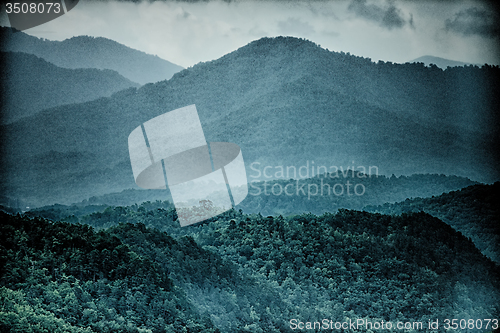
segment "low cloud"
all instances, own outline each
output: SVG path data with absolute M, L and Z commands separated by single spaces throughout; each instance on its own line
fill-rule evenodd
M 459 33 L 466 36 L 475 35 L 491 38 L 500 37 L 500 30 L 498 26 L 498 17 L 495 13 L 473 7 L 459 11 L 452 20 L 448 18 L 445 22 L 445 30 Z
M 389 29 L 398 28 L 402 28 L 407 22 L 405 19 L 401 10 L 395 6 L 393 1 L 389 1 L 383 6 L 376 4 L 368 4 L 366 0 L 353 0 L 349 5 L 348 9 L 353 12 L 359 17 L 360 17 L 376 22 L 381 26 Z M 413 18 L 408 22 L 413 27 Z
M 311 34 L 315 32 L 315 29 L 308 23 L 301 20 L 297 18 L 289 18 L 285 21 L 282 21 L 278 22 L 278 27 L 283 34 L 291 34 L 306 35 Z

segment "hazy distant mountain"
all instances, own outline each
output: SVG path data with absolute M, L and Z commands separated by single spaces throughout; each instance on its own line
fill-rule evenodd
M 314 161 L 316 166 L 377 166 L 381 174 L 443 173 L 469 177 L 474 180 L 491 181 L 498 179 L 497 157 L 498 145 L 496 106 L 499 98 L 499 67 L 456 67 L 445 70 L 414 64 L 373 63 L 368 59 L 326 50 L 311 42 L 295 38 L 262 38 L 217 60 L 199 64 L 178 73 L 170 80 L 118 92 L 111 97 L 85 103 L 53 108 L 1 128 L 4 136 L 4 190 L 35 198 L 43 192 L 44 204 L 57 197 L 67 203 L 135 186 L 129 160 L 127 138 L 131 131 L 142 123 L 158 115 L 186 105 L 196 104 L 207 141 L 235 142 L 241 146 L 247 169 L 252 162 L 259 161 L 261 170 L 264 166 L 291 165 L 299 166 Z M 51 167 L 37 167 L 47 159 L 57 161 Z M 74 187 L 64 186 L 70 179 Z M 82 159 L 80 153 L 92 156 Z M 256 173 L 248 169 L 250 178 Z
M 458 191 L 443 194 L 439 196 L 426 198 L 413 198 L 394 204 L 388 203 L 378 206 L 364 207 L 368 211 L 396 215 L 422 211 L 438 218 L 450 225 L 455 229 L 474 242 L 476 246 L 482 253 L 498 263 L 500 263 L 500 227 L 498 223 L 500 216 L 500 209 L 498 203 L 500 199 L 500 182 L 491 185 L 479 184 L 467 187 Z
M 284 216 L 305 213 L 321 214 L 325 212 L 336 212 L 339 208 L 361 210 L 368 205 L 381 205 L 387 203 L 392 203 L 415 197 L 430 197 L 469 186 L 476 183 L 466 178 L 440 175 L 417 175 L 394 177 L 388 177 L 384 176 L 360 178 L 348 174 L 346 178 L 340 174 L 338 178 L 332 178 L 332 174 L 324 174 L 312 178 L 296 180 L 286 179 L 251 183 L 249 189 L 249 195 L 236 207 L 246 213 L 259 213 L 263 215 Z M 295 195 L 285 195 L 279 191 L 286 188 L 288 193 L 292 193 Z M 106 197 L 103 197 L 99 202 L 105 202 Z M 350 182 L 349 192 L 346 183 Z M 303 188 L 303 193 L 298 189 Z
M 448 67 L 454 67 L 461 66 L 474 65 L 474 64 L 463 62 L 451 60 L 443 58 L 426 55 L 410 61 L 410 63 L 424 63 L 425 66 L 431 66 L 429 65 L 434 64 L 438 67 L 442 69 L 446 69 Z
M 60 67 L 69 68 L 86 68 L 109 69 L 114 70 L 130 80 L 142 84 L 154 82 L 171 78 L 173 74 L 183 69 L 183 68 L 161 58 L 139 51 L 105 38 L 99 37 L 80 36 L 62 41 L 52 41 L 31 36 L 19 31 L 14 33 L 10 28 L 0 27 L 1 51 L 12 51 L 30 53 L 42 58 Z
M 263 215 L 286 216 L 304 213 L 322 214 L 326 212 L 335 212 L 339 209 L 352 209 L 361 210 L 368 205 L 380 205 L 401 201 L 407 198 L 436 196 L 454 190 L 460 189 L 477 183 L 462 177 L 438 175 L 418 175 L 395 177 L 387 177 L 383 176 L 368 178 L 354 178 L 350 176 L 334 179 L 327 176 L 322 175 L 311 178 L 297 180 L 278 180 L 251 183 L 248 197 L 235 207 L 248 214 L 254 213 Z M 71 205 L 53 205 L 41 207 L 30 211 L 30 214 L 56 220 L 60 220 L 72 215 L 79 216 L 90 213 L 91 205 L 97 210 L 103 210 L 108 206 L 129 206 L 146 202 L 153 203 L 157 201 L 173 202 L 170 194 L 164 190 L 127 189 L 117 193 L 111 193 L 100 196 L 95 196 Z M 314 193 L 314 186 L 320 187 L 322 182 L 331 186 L 337 183 L 345 183 L 348 180 L 352 185 L 349 194 L 345 193 L 338 196 L 332 193 Z M 288 185 L 287 191 L 294 192 L 297 184 L 304 185 L 305 193 L 291 196 L 283 195 L 275 195 L 279 187 L 283 188 Z M 358 184 L 363 184 L 365 193 L 361 196 L 355 195 L 352 188 Z M 309 194 L 307 189 L 309 185 L 313 186 Z M 8 202 L 4 200 L 4 205 L 8 205 Z
M 0 76 L 2 87 L 1 94 L 3 98 L 2 109 L 2 123 L 11 122 L 51 107 L 67 104 L 83 102 L 96 99 L 100 97 L 108 97 L 120 90 L 132 87 L 136 87 L 140 85 L 125 78 L 116 72 L 111 70 L 85 69 L 70 69 L 57 67 L 53 64 L 31 54 L 16 52 L 0 52 L 0 61 L 2 65 Z

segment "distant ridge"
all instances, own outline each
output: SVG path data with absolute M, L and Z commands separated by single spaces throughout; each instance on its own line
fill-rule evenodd
M 461 67 L 469 65 L 476 65 L 474 64 L 451 60 L 443 58 L 432 56 L 427 55 L 420 57 L 409 62 L 412 63 L 424 63 L 425 66 L 431 66 L 429 65 L 434 64 L 438 67 L 442 69 L 446 69 L 448 67 L 457 67 L 461 66 Z
M 116 92 L 127 88 L 136 87 L 140 85 L 122 76 L 118 72 L 107 69 L 102 70 L 90 68 L 71 69 L 59 67 L 34 55 L 20 52 L 0 52 L 0 62 L 3 66 L 0 71 L 0 79 L 2 86 L 1 93 L 3 97 L 3 102 L 1 108 L 1 119 L 2 123 L 12 122 L 34 114 L 45 109 L 66 104 L 89 101 L 102 97 L 108 97 Z
M 183 68 L 168 61 L 160 58 L 128 47 L 112 40 L 100 37 L 79 36 L 61 41 L 52 41 L 31 36 L 23 32 L 18 31 L 14 33 L 15 29 L 0 27 L 0 50 L 30 53 L 42 58 L 60 67 L 69 68 L 86 68 L 109 69 L 114 70 L 130 80 L 141 85 L 168 79 Z

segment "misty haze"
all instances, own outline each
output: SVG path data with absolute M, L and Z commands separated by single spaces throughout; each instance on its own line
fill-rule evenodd
M 71 12 L 40 27 L 19 31 L 4 24 L 0 28 L 2 99 L 0 128 L 2 153 L 0 193 L 0 332 L 263 332 L 329 331 L 364 332 L 401 330 L 407 332 L 497 332 L 500 318 L 499 138 L 500 72 L 493 46 L 498 39 L 497 12 L 482 2 L 452 4 L 354 0 L 341 2 L 294 3 L 266 2 L 260 7 L 254 2 L 118 2 L 80 3 Z M 143 125 L 154 117 L 189 106 L 197 136 L 176 134 L 176 147 L 203 140 L 197 150 L 154 160 L 162 129 Z M 412 36 L 422 50 L 401 46 L 401 53 L 393 52 L 393 60 L 379 60 L 389 35 L 394 37 L 385 48 L 392 50 L 402 36 Z M 463 58 L 447 58 L 431 35 L 463 51 Z M 133 173 L 133 166 L 154 176 L 155 187 Z M 373 30 L 381 36 L 371 58 L 367 54 Z M 350 49 L 345 41 L 367 30 Z M 72 17 L 75 23 L 66 33 L 60 28 Z M 107 22 L 99 13 L 112 8 Z M 179 37 L 168 32 L 177 26 Z M 136 35 L 127 29 L 135 23 Z M 170 128 L 174 136 L 180 124 Z

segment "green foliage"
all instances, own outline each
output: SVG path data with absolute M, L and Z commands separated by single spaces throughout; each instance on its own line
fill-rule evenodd
M 499 268 L 484 257 L 469 240 L 439 220 L 424 213 L 405 214 L 397 217 L 345 210 L 341 210 L 336 214 L 327 214 L 320 216 L 309 214 L 287 218 L 275 217 L 244 217 L 237 223 L 228 222 L 215 227 L 218 231 L 214 239 L 211 224 L 197 230 L 199 243 L 212 245 L 227 258 L 239 263 L 246 274 L 255 274 L 275 285 L 288 309 L 300 309 L 299 314 L 288 312 L 288 318 L 298 315 L 303 319 L 332 318 L 342 318 L 351 311 L 356 318 L 375 318 L 426 321 L 433 318 L 444 318 L 458 315 L 473 318 L 487 315 L 498 316 L 499 278 Z
M 183 326 L 189 332 L 216 332 L 211 321 L 200 317 L 190 304 L 182 290 L 175 286 L 168 274 L 168 268 L 155 261 L 153 257 L 135 252 L 110 231 L 95 232 L 88 225 L 72 224 L 8 215 L 1 212 L 0 279 L 2 298 L 2 308 L 0 318 L 3 332 L 104 332 L 177 332 Z M 143 224 L 121 226 L 122 230 L 147 232 Z M 177 242 L 165 235 L 160 235 L 160 241 L 172 244 Z
M 498 203 L 500 200 L 500 183 L 497 182 L 491 185 L 475 185 L 456 191 L 426 198 L 418 198 L 408 199 L 394 204 L 386 203 L 382 205 L 364 207 L 368 211 L 377 212 L 385 214 L 398 215 L 406 213 L 423 211 L 437 217 L 451 226 L 465 236 L 471 239 L 479 250 L 500 265 L 500 227 L 498 223 L 500 219 L 500 209 Z
M 0 287 L 0 331 L 5 333 L 16 332 L 33 333 L 37 332 L 72 333 L 89 333 L 94 332 L 89 328 L 84 328 L 75 326 L 69 321 L 57 317 L 54 312 L 49 311 L 39 304 L 31 305 L 26 299 L 26 294 L 22 291 L 14 291 L 5 287 Z
M 329 317 L 335 321 L 364 318 L 392 321 L 424 321 L 448 318 L 498 318 L 500 311 L 497 300 L 500 296 L 500 274 L 498 266 L 479 252 L 471 241 L 442 221 L 423 212 L 414 212 L 393 216 L 341 209 L 336 214 L 280 216 L 247 215 L 235 210 L 230 210 L 208 221 L 183 228 L 179 227 L 175 210 L 167 203 L 157 201 L 126 207 L 108 207 L 103 211 L 80 216 L 77 223 L 54 222 L 25 216 L 2 215 L 0 255 L 2 296 L 1 324 L 11 330 L 36 325 L 24 315 L 48 317 L 46 325 L 68 327 L 67 331 L 90 330 L 96 332 L 211 332 L 291 332 L 289 321 L 295 317 L 307 322 Z

